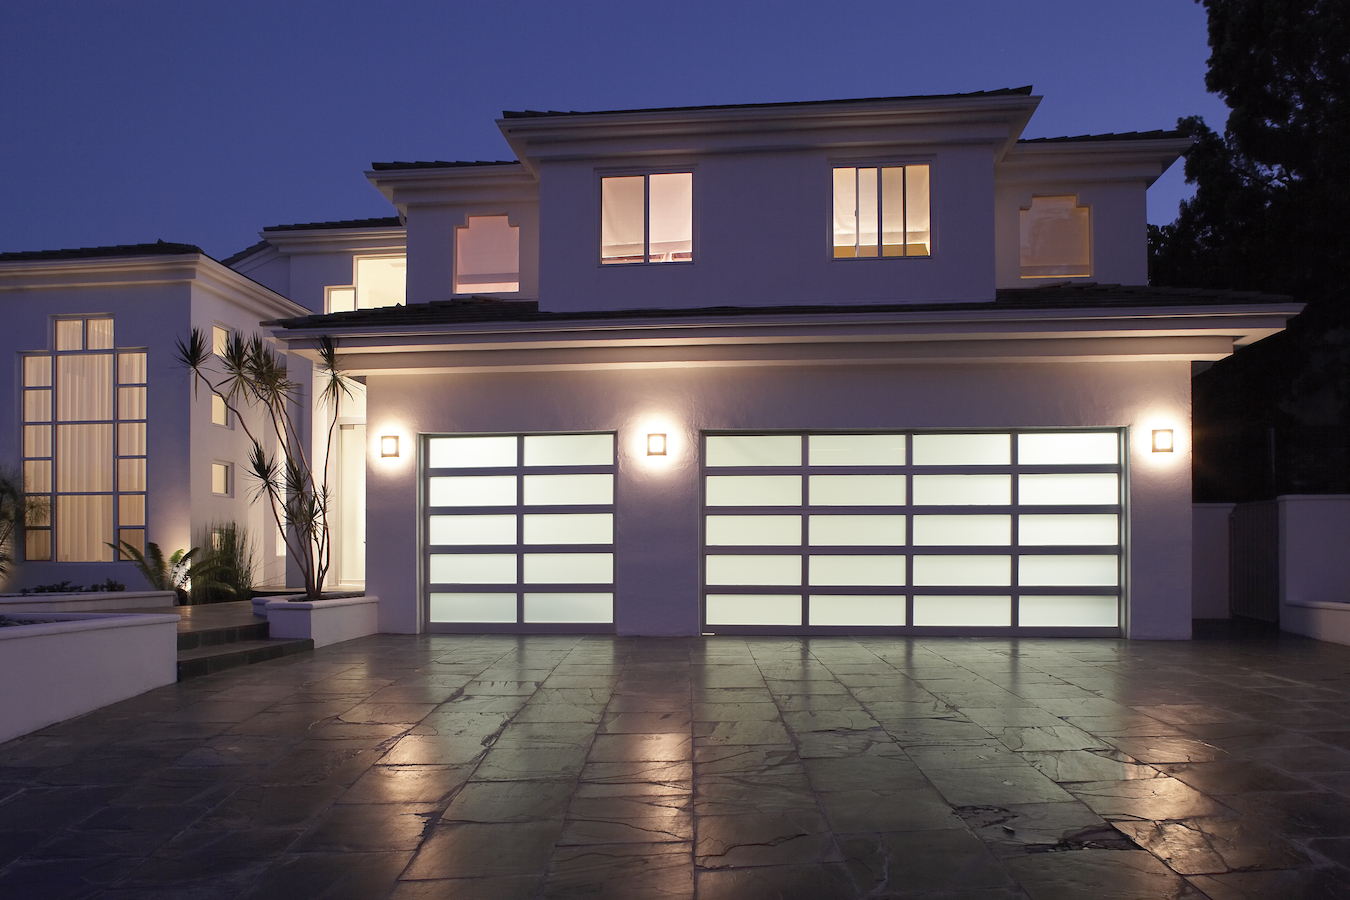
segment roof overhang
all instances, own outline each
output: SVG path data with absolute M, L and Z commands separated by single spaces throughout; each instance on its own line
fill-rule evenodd
M 255 314 L 262 320 L 284 316 L 307 315 L 309 310 L 205 255 L 204 254 L 125 256 L 76 259 L 8 261 L 0 263 L 0 301 L 21 292 L 57 289 L 103 289 L 122 286 L 189 285 L 220 296 Z
M 457 166 L 372 170 L 365 173 L 372 184 L 406 216 L 408 205 L 476 205 L 506 202 L 538 202 L 538 185 L 536 177 L 520 163 L 488 166 Z
M 997 165 L 995 177 L 1001 183 L 1024 181 L 1118 181 L 1141 182 L 1149 186 L 1193 144 L 1190 137 L 1153 139 L 1075 141 L 1015 144 Z
M 1024 93 L 995 93 L 982 95 L 884 99 L 742 107 L 679 109 L 573 115 L 563 114 L 501 119 L 496 123 L 524 166 L 536 172 L 539 162 L 549 161 L 698 153 L 703 154 L 817 148 L 897 147 L 907 143 L 926 144 L 994 143 L 1001 155 L 1014 145 L 1042 98 Z
M 586 370 L 710 366 L 835 365 L 922 363 L 1001 363 L 1032 362 L 1213 361 L 1281 330 L 1303 307 L 1294 303 L 1193 307 L 1146 307 L 1099 309 L 994 309 L 909 312 L 850 311 L 846 306 L 830 313 L 682 317 L 677 321 L 657 316 L 616 320 L 573 318 L 563 321 L 482 322 L 379 327 L 274 329 L 274 335 L 291 349 L 315 359 L 320 337 L 334 336 L 344 368 L 354 375 Z

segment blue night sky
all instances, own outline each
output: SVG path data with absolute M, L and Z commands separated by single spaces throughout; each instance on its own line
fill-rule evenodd
M 524 0 L 356 3 L 343 0 L 255 2 L 0 0 L 0 252 L 167 240 L 194 243 L 220 259 L 254 242 L 263 226 L 394 214 L 362 174 L 373 160 L 511 158 L 494 121 L 503 109 L 614 109 L 967 92 L 1031 84 L 1044 99 L 1024 137 L 1172 128 L 1179 116 L 1198 114 L 1220 131 L 1228 111 L 1203 85 L 1207 52 L 1204 10 L 1189 0 L 968 0 L 825 3 L 796 0 L 688 0 L 678 3 Z M 1170 222 L 1187 190 L 1178 162 L 1149 192 L 1149 221 Z

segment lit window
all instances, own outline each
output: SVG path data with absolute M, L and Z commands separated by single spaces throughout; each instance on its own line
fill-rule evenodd
M 835 258 L 927 257 L 931 251 L 929 165 L 908 165 L 887 167 L 842 167 L 833 169 L 833 254 Z
M 515 292 L 519 290 L 519 227 L 510 225 L 507 216 L 469 216 L 467 226 L 455 228 L 455 279 L 454 292 L 459 293 L 480 293 Z
M 1021 278 L 1056 278 L 1091 275 L 1090 248 L 1090 208 L 1078 205 L 1076 196 L 1034 197 L 1030 208 L 1020 210 L 1020 234 Z
M 228 426 L 229 422 L 229 411 L 224 399 L 220 396 L 213 393 L 211 399 L 212 423 L 216 425 L 224 426 Z
M 351 286 L 334 286 L 325 288 L 325 311 L 329 313 L 355 310 L 355 288 Z
M 692 172 L 682 172 L 602 178 L 602 264 L 688 262 L 693 260 L 692 235 Z
M 227 350 L 231 335 L 230 329 L 217 325 L 213 325 L 212 330 L 212 342 L 214 355 L 221 357 L 225 356 Z
M 29 524 L 25 546 L 26 559 L 79 562 L 112 560 L 114 551 L 107 545 L 123 539 L 142 549 L 146 522 L 146 352 L 114 350 L 113 321 L 110 317 L 58 319 L 55 323 L 54 350 L 23 355 L 23 469 L 27 492 L 46 501 L 47 519 Z
M 406 303 L 406 255 L 381 257 L 357 257 L 354 262 L 355 276 L 354 291 L 356 309 L 365 309 L 401 305 Z
M 212 490 L 213 494 L 222 495 L 229 495 L 230 491 L 230 485 L 231 465 L 223 463 L 212 463 L 212 468 L 211 472 L 212 480 Z

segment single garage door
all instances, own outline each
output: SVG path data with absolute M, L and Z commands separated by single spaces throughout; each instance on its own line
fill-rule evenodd
M 424 439 L 424 578 L 428 631 L 613 631 L 614 433 L 589 434 L 433 436 Z
M 705 434 L 702 451 L 703 523 L 703 631 L 742 633 L 942 632 L 1118 635 L 1122 626 L 1123 434 L 1117 430 L 1011 430 L 995 432 L 813 433 Z

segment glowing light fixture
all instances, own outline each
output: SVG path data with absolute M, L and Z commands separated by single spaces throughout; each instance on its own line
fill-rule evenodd
M 380 439 L 380 443 L 381 457 L 387 458 L 400 456 L 399 445 L 399 435 L 383 435 Z
M 667 455 L 667 436 L 663 433 L 647 434 L 647 456 L 663 456 Z
M 1174 452 L 1174 434 L 1172 429 L 1156 429 L 1152 431 L 1152 452 Z

